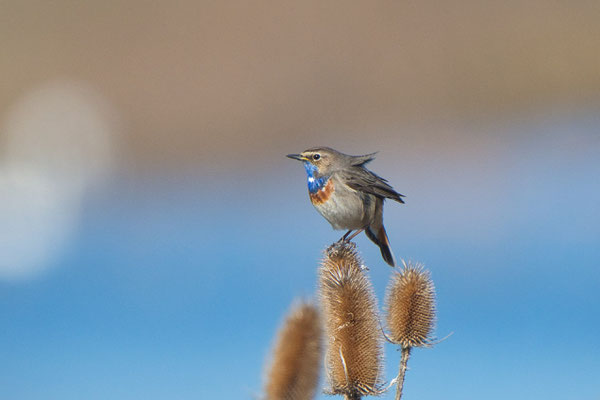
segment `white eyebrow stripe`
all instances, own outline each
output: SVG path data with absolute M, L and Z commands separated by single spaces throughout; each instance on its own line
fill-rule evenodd
M 312 177 L 308 177 L 308 181 L 312 183 L 313 182 L 316 180 Z

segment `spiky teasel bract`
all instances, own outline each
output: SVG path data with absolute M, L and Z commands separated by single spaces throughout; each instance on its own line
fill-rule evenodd
M 435 320 L 435 289 L 428 272 L 424 270 L 422 265 L 403 262 L 403 269 L 395 273 L 388 286 L 386 298 L 388 337 L 389 341 L 401 345 L 401 357 L 397 382 L 396 400 L 400 400 L 402 396 L 405 376 L 412 347 L 429 346 L 431 342 L 430 336 Z
M 383 366 L 382 337 L 378 320 L 378 309 L 372 287 L 353 244 L 345 242 L 339 242 L 327 249 L 320 270 L 320 281 L 319 286 L 325 332 L 326 352 L 325 362 L 329 381 L 331 386 L 330 391 L 334 394 L 342 394 L 351 399 L 359 398 L 363 395 L 378 394 L 381 383 L 381 377 Z
M 298 303 L 293 306 L 278 333 L 267 375 L 265 390 L 265 400 L 306 400 L 313 399 L 317 388 L 322 357 L 321 329 L 319 313 L 315 306 L 305 303 Z
M 428 272 L 420 264 L 404 263 L 404 268 L 394 274 L 388 287 L 386 298 L 387 320 L 388 336 L 391 341 L 404 347 L 428 346 L 431 340 L 430 336 L 435 323 L 435 289 Z

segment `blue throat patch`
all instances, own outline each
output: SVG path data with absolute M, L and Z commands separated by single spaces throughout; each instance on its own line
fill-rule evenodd
M 318 168 L 309 162 L 304 162 L 304 166 L 306 170 L 307 174 L 308 184 L 308 188 L 310 193 L 315 193 L 325 186 L 328 180 L 328 177 L 323 177 L 317 178 L 316 175 L 318 172 Z

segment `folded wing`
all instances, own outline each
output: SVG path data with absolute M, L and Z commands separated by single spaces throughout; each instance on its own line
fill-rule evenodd
M 396 201 L 400 203 L 405 203 L 402 199 L 404 196 L 395 191 L 387 182 L 387 180 L 364 168 L 355 166 L 339 172 L 340 176 L 345 183 L 353 189 L 364 192 L 369 193 L 381 198 L 388 198 Z

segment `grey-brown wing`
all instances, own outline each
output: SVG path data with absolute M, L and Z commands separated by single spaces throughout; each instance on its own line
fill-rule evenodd
M 400 203 L 405 203 L 402 199 L 404 196 L 395 191 L 387 182 L 387 180 L 364 168 L 360 167 L 353 167 L 343 171 L 339 171 L 340 177 L 345 183 L 353 189 L 364 192 L 369 193 L 382 198 L 388 198 L 396 201 Z

